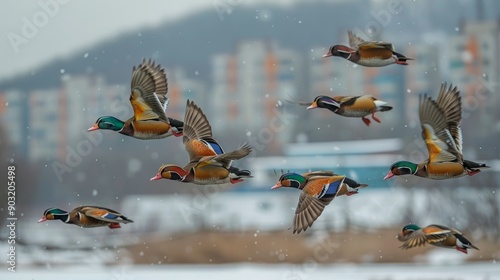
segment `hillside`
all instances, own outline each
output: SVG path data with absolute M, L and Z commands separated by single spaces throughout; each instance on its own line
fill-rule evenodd
M 370 7 L 366 9 L 360 9 L 366 2 L 358 0 L 345 2 L 311 2 L 297 4 L 289 7 L 263 6 L 255 7 L 235 6 L 231 14 L 223 16 L 222 21 L 215 9 L 206 10 L 184 18 L 178 21 L 166 21 L 160 26 L 140 29 L 123 34 L 119 34 L 92 48 L 64 59 L 57 60 L 12 79 L 0 83 L 0 89 L 16 88 L 26 91 L 37 89 L 58 87 L 60 80 L 60 70 L 65 68 L 65 73 L 73 75 L 84 74 L 103 74 L 110 83 L 126 83 L 130 73 L 131 65 L 135 65 L 144 57 L 153 57 L 167 67 L 181 66 L 193 77 L 196 70 L 200 75 L 196 77 L 210 83 L 210 57 L 218 53 L 231 52 L 241 40 L 257 40 L 274 39 L 282 46 L 306 53 L 313 46 L 329 46 L 336 40 L 345 40 L 345 31 L 349 29 L 363 30 L 376 20 L 377 13 L 383 13 L 384 7 Z M 431 9 L 424 4 L 409 2 L 404 2 L 400 9 L 411 9 L 412 13 L 401 13 L 391 16 L 389 23 L 384 26 L 382 31 L 384 40 L 395 39 L 411 42 L 421 40 L 417 37 L 410 36 L 407 30 L 411 30 L 411 34 L 419 34 L 431 27 L 435 31 L 454 32 L 462 16 L 457 14 L 453 21 L 435 14 L 440 9 Z M 455 1 L 448 0 L 432 4 L 444 8 Z M 462 8 L 466 11 L 474 8 L 473 3 L 463 3 Z M 474 14 L 463 12 L 473 18 Z M 364 20 L 353 21 L 353 17 Z

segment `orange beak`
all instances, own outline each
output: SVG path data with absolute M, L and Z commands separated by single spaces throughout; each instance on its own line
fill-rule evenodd
M 92 131 L 100 129 L 99 128 L 97 123 L 95 123 L 91 128 L 87 129 L 87 131 Z
M 391 172 L 393 171 L 389 171 L 386 176 L 385 176 L 383 180 L 386 180 L 394 176 L 395 175 Z
M 38 223 L 44 222 L 48 220 L 47 219 L 45 216 L 43 217 L 39 220 L 38 219 Z
M 153 181 L 162 179 L 162 175 L 159 173 L 155 175 L 155 176 L 150 179 L 150 181 Z
M 307 106 L 307 110 L 313 109 L 317 108 L 317 104 L 318 103 L 314 102 L 308 107 Z
M 271 189 L 275 189 L 283 187 L 282 186 L 281 182 L 279 182 L 275 184 Z

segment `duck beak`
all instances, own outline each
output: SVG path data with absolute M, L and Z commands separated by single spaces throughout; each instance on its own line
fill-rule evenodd
M 393 171 L 389 171 L 386 176 L 385 176 L 383 180 L 386 180 L 393 177 L 395 175 L 391 172 Z
M 153 181 L 162 179 L 162 177 L 161 173 L 157 173 L 155 176 L 150 179 L 150 181 Z
M 322 56 L 323 58 L 332 56 L 334 55 L 330 52 L 326 53 L 328 54 L 325 54 Z
M 43 217 L 39 220 L 38 219 L 38 223 L 44 222 L 48 220 L 47 219 L 45 216 Z
M 99 128 L 97 123 L 95 123 L 91 128 L 87 129 L 87 131 L 92 131 L 100 129 Z
M 313 109 L 317 108 L 317 104 L 318 103 L 314 102 L 309 106 L 308 105 L 307 110 Z
M 401 233 L 400 233 L 396 235 L 396 238 L 400 241 L 405 241 L 405 236 Z
M 282 186 L 281 182 L 279 182 L 275 184 L 271 189 L 275 189 L 283 187 Z

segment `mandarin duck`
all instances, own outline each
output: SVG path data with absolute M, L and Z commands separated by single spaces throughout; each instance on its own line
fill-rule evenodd
M 375 98 L 370 95 L 364 95 L 362 96 L 336 96 L 332 97 L 326 96 L 318 96 L 311 102 L 304 102 L 300 101 L 294 102 L 300 105 L 307 106 L 307 110 L 318 108 L 325 108 L 336 114 L 346 117 L 353 117 L 357 118 L 361 117 L 362 120 L 368 127 L 371 122 L 366 116 L 371 115 L 376 122 L 382 122 L 374 114 L 377 112 L 382 112 L 391 110 L 392 106 L 386 106 L 387 102 Z
M 407 60 L 414 60 L 394 51 L 394 47 L 391 43 L 379 41 L 366 41 L 357 36 L 352 32 L 348 30 L 349 47 L 342 45 L 335 45 L 331 46 L 327 54 L 323 55 L 323 57 L 337 56 L 342 57 L 356 64 L 369 67 L 380 67 L 392 64 L 408 65 Z
M 275 189 L 283 187 L 291 187 L 301 190 L 298 204 L 295 212 L 293 226 L 293 233 L 299 233 L 308 229 L 322 213 L 324 209 L 335 197 L 343 195 L 349 196 L 358 193 L 358 189 L 369 186 L 365 184 L 360 184 L 353 180 L 344 176 L 336 174 L 330 171 L 316 171 L 304 174 L 292 173 L 286 173 L 282 174 L 275 185 L 270 189 Z
M 471 243 L 471 242 L 464 237 L 462 233 L 452 228 L 434 224 L 423 228 L 421 228 L 417 225 L 413 224 L 409 224 L 403 227 L 402 232 L 397 235 L 397 239 L 405 243 L 399 248 L 405 249 L 409 249 L 414 247 L 425 246 L 426 243 L 436 246 L 446 248 L 455 249 L 466 254 L 467 254 L 467 249 L 473 249 L 480 250 Z
M 60 220 L 68 224 L 73 224 L 85 228 L 107 226 L 112 229 L 121 228 L 120 223 L 132 223 L 134 222 L 118 212 L 108 208 L 93 206 L 81 206 L 74 209 L 70 212 L 67 212 L 58 208 L 50 208 L 44 211 L 43 217 L 37 222 L 40 223 L 49 220 Z
M 248 178 L 252 177 L 250 171 L 246 170 L 241 170 L 231 165 L 232 160 L 238 160 L 248 155 L 252 150 L 251 146 L 244 144 L 239 148 L 231 152 L 225 153 L 219 143 L 213 138 L 212 129 L 205 115 L 200 108 L 188 99 L 184 121 L 183 143 L 191 161 L 184 167 L 171 164 L 162 165 L 156 175 L 151 180 L 167 179 L 193 183 L 201 185 L 235 183 L 242 182 L 244 178 Z
M 166 96 L 168 91 L 168 86 L 165 71 L 159 64 L 155 65 L 154 61 L 148 61 L 144 60 L 139 66 L 133 68 L 131 87 L 130 102 L 134 111 L 134 116 L 124 122 L 112 116 L 105 116 L 98 118 L 95 124 L 87 131 L 92 131 L 100 129 L 112 130 L 128 136 L 143 140 L 164 138 L 172 135 L 177 136 L 182 136 L 183 124 L 181 121 L 166 116 L 165 111 L 168 104 L 168 100 Z
M 420 96 L 419 115 L 422 131 L 422 136 L 428 149 L 429 157 L 426 161 L 419 164 L 407 161 L 400 161 L 393 164 L 390 169 L 384 180 L 388 179 L 394 176 L 405 175 L 413 175 L 433 179 L 444 179 L 455 178 L 467 175 L 471 176 L 476 174 L 483 168 L 489 168 L 486 165 L 463 159 L 462 148 L 462 134 L 460 126 L 461 118 L 461 101 L 460 92 L 450 84 L 448 90 L 446 83 L 442 83 L 437 100 L 432 100 L 428 95 Z

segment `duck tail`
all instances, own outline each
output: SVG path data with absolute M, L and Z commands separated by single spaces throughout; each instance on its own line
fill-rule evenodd
M 126 224 L 127 223 L 134 223 L 134 221 L 129 219 L 126 217 L 122 215 L 121 218 L 123 220 L 119 221 L 122 222 Z
M 469 244 L 469 247 L 473 249 L 479 250 L 480 249 L 472 244 Z
M 384 105 L 385 106 L 380 106 L 378 109 L 378 111 L 382 112 L 387 111 L 389 111 L 393 109 L 393 107 Z
M 359 189 L 368 187 L 368 184 L 358 184 L 360 185 L 356 188 Z
M 395 52 L 393 52 L 396 57 L 396 63 L 399 64 L 404 65 L 408 65 L 407 60 L 413 60 L 415 59 L 406 57 L 403 55 L 399 53 Z
M 469 176 L 472 176 L 480 172 L 482 170 L 480 169 L 489 168 L 491 167 L 486 165 L 487 164 L 478 163 L 471 161 L 467 160 L 463 160 L 463 165 L 467 172 Z
M 252 178 L 251 172 L 248 170 L 242 170 L 236 167 L 232 166 L 230 166 L 229 169 L 230 173 L 234 176 L 241 178 Z
M 468 169 L 475 169 L 490 168 L 490 166 L 486 166 L 488 165 L 482 163 L 478 163 L 471 161 L 467 160 L 463 160 L 463 165 Z
M 168 117 L 168 120 L 171 126 L 177 129 L 177 131 L 182 133 L 184 124 L 182 121 L 178 120 Z

